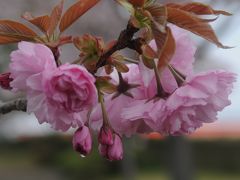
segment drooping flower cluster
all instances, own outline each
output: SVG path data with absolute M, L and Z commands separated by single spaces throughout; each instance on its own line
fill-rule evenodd
M 10 21 L 0 21 L 0 43 L 20 42 L 17 50 L 11 53 L 10 72 L 0 75 L 0 86 L 14 92 L 20 91 L 26 93 L 27 103 L 27 113 L 34 113 L 40 124 L 47 123 L 57 130 L 66 131 L 72 128 L 77 129 L 72 137 L 73 148 L 83 156 L 90 154 L 93 142 L 93 131 L 97 132 L 98 138 L 98 148 L 100 155 L 110 160 L 121 160 L 123 156 L 122 136 L 129 137 L 134 134 L 141 134 L 157 132 L 163 135 L 180 135 L 192 133 L 205 123 L 210 123 L 217 120 L 217 113 L 230 104 L 228 97 L 232 90 L 235 79 L 235 74 L 219 70 L 200 73 L 195 75 L 193 71 L 194 56 L 196 48 L 192 41 L 180 27 L 199 35 L 222 48 L 228 48 L 219 42 L 209 23 L 216 19 L 205 19 L 197 15 L 231 15 L 224 11 L 215 10 L 208 6 L 200 3 L 177 4 L 171 3 L 164 5 L 155 3 L 155 1 L 115 0 L 121 5 L 127 9 L 131 15 L 127 28 L 122 31 L 118 39 L 105 44 L 102 38 L 92 36 L 88 34 L 79 37 L 63 36 L 63 32 L 89 9 L 96 5 L 101 0 L 83 0 L 77 2 L 68 9 L 62 17 L 63 1 L 54 8 L 50 16 L 33 17 L 28 13 L 22 17 L 39 28 L 43 32 L 43 36 L 37 34 L 33 30 L 18 22 Z M 71 42 L 80 52 L 78 59 L 72 63 L 62 64 L 60 57 L 60 46 Z M 140 57 L 135 60 L 124 57 L 118 51 L 126 48 L 130 48 L 138 53 Z M 133 35 L 142 29 L 146 31 L 137 38 Z M 59 35 L 55 35 L 58 27 Z
M 127 65 L 129 70 L 127 73 L 123 73 L 121 78 L 118 78 L 118 74 L 115 69 L 110 75 L 112 84 L 116 85 L 116 92 L 112 94 L 107 94 L 99 93 L 95 85 L 96 80 L 99 76 L 103 77 L 107 75 L 104 69 L 99 73 L 92 75 L 82 65 L 65 64 L 57 66 L 51 50 L 44 45 L 25 42 L 19 43 L 19 49 L 11 54 L 11 60 L 10 69 L 12 81 L 10 84 L 13 91 L 23 91 L 26 93 L 28 102 L 27 107 L 28 112 L 35 114 L 40 123 L 48 122 L 56 130 L 67 131 L 70 127 L 79 129 L 75 132 L 73 139 L 73 146 L 75 150 L 85 156 L 91 152 L 92 144 L 91 128 L 98 132 L 99 150 L 100 154 L 110 160 L 120 160 L 123 156 L 123 149 L 121 139 L 122 135 L 130 136 L 136 133 L 143 133 L 158 132 L 164 135 L 179 135 L 192 133 L 204 123 L 209 123 L 216 120 L 217 112 L 220 111 L 230 103 L 228 96 L 231 92 L 235 76 L 234 74 L 222 71 L 212 71 L 195 75 L 193 73 L 193 68 L 194 56 L 196 48 L 191 40 L 184 31 L 174 26 L 171 26 L 176 42 L 176 51 L 168 66 L 159 74 L 146 67 L 140 58 L 138 65 L 131 64 Z M 153 40 L 150 45 L 153 49 L 157 48 Z M 159 76 L 159 83 L 157 80 L 156 76 Z M 104 100 L 98 102 L 101 97 Z

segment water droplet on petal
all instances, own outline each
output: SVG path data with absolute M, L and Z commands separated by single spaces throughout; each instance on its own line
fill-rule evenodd
M 83 158 L 87 157 L 85 155 L 81 154 L 79 155 Z

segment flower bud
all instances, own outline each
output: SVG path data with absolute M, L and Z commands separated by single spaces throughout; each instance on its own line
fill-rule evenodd
M 72 141 L 74 150 L 78 152 L 83 156 L 85 156 L 89 154 L 90 154 L 92 147 L 92 139 L 91 134 L 88 127 L 84 126 L 82 127 L 80 127 L 74 134 L 73 139 Z
M 113 134 L 111 129 L 107 127 L 105 127 L 103 126 L 100 131 L 98 136 L 98 140 L 100 144 L 105 145 L 112 145 L 113 143 Z
M 12 89 L 10 85 L 10 82 L 14 79 L 10 78 L 10 74 L 12 73 L 2 73 L 4 74 L 0 74 L 0 87 L 4 88 L 2 89 L 11 90 Z
M 115 133 L 114 140 L 114 141 L 112 145 L 104 145 L 100 144 L 99 147 L 99 152 L 102 156 L 107 158 L 108 160 L 113 161 L 122 160 L 123 156 L 123 148 L 121 138 L 117 135 Z

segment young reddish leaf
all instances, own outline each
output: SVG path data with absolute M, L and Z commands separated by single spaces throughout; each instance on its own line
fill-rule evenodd
M 70 26 L 79 18 L 86 12 L 91 8 L 97 4 L 100 0 L 79 0 L 78 2 L 73 5 L 66 11 L 61 20 L 59 30 L 60 28 L 60 32 L 62 32 L 68 28 Z
M 145 66 L 149 68 L 149 69 L 153 69 L 155 65 L 155 63 L 154 59 L 152 59 L 148 58 L 143 55 L 142 56 L 142 60 Z
M 145 9 L 149 12 L 150 12 L 151 16 L 152 16 L 151 19 L 153 24 L 159 31 L 164 32 L 165 32 L 165 28 L 167 23 L 167 10 L 166 6 L 162 6 L 162 5 L 155 4 L 155 5 L 150 6 Z
M 167 15 L 167 10 L 165 6 L 157 5 L 153 5 L 146 8 L 150 13 L 152 17 L 152 23 L 151 27 L 152 35 L 153 35 L 156 42 L 157 48 L 157 54 L 159 55 L 162 48 L 163 47 L 166 40 L 166 33 Z
M 27 12 L 22 15 L 23 18 L 39 28 L 42 32 L 46 33 L 48 31 L 50 24 L 50 17 L 47 15 L 42 16 L 38 17 L 34 17 L 30 14 L 32 13 Z
M 137 7 L 142 7 L 144 5 L 145 1 L 146 0 L 128 0 L 130 3 Z
M 20 39 L 11 37 L 3 36 L 0 35 L 0 44 L 3 44 L 14 43 L 22 41 Z
M 167 66 L 170 61 L 172 58 L 175 52 L 176 46 L 174 38 L 170 28 L 167 27 L 166 30 L 167 28 L 167 33 L 164 44 L 163 43 L 162 49 L 160 49 L 159 59 L 158 64 L 158 68 L 160 71 Z
M 30 41 L 35 41 L 35 39 L 37 36 L 37 34 L 29 28 L 26 26 L 18 22 L 7 20 L 0 20 L 0 44 L 13 43 L 18 42 L 23 40 Z
M 113 64 L 117 70 L 119 72 L 123 73 L 127 73 L 129 70 L 128 66 L 122 62 L 121 62 L 117 60 L 113 60 Z
M 1 33 L 12 34 L 27 36 L 37 36 L 37 34 L 32 30 L 26 26 L 18 22 L 7 20 L 0 20 L 0 31 Z
M 146 57 L 150 59 L 154 59 L 157 58 L 157 53 L 147 44 L 143 45 L 141 48 L 143 53 L 142 54 Z
M 155 26 L 153 24 L 152 29 L 152 33 L 156 43 L 157 47 L 157 51 L 158 57 L 161 52 L 161 48 L 162 49 L 165 43 L 167 36 L 167 34 L 161 31 Z
M 73 39 L 72 36 L 61 36 L 59 39 L 59 46 L 61 46 L 67 44 L 73 43 Z
M 169 7 L 175 8 L 179 9 L 193 13 L 199 15 L 224 15 L 228 16 L 232 15 L 231 13 L 221 10 L 215 10 L 213 9 L 209 6 L 205 4 L 197 2 L 189 2 L 191 3 L 182 4 L 170 3 L 166 5 Z
M 223 48 L 230 48 L 226 46 L 225 46 L 220 42 L 219 41 L 214 31 L 210 25 L 206 22 L 199 18 L 195 15 L 191 13 L 187 12 L 183 10 L 169 7 L 167 8 L 168 12 L 168 21 L 182 28 L 192 32 L 193 33 L 217 45 L 218 47 Z
M 104 66 L 105 70 L 105 71 L 108 75 L 112 73 L 114 71 L 114 67 L 112 65 L 108 64 Z
M 48 31 L 48 35 L 51 36 L 52 36 L 58 25 L 60 21 L 62 15 L 64 0 L 62 0 L 57 6 L 56 5 L 52 11 L 50 18 L 50 25 Z

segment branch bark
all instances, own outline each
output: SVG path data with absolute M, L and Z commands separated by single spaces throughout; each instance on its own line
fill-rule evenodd
M 5 114 L 9 113 L 13 111 L 21 111 L 26 112 L 27 108 L 27 100 L 25 99 L 19 99 L 15 100 L 5 103 L 4 104 L 0 106 L 0 114 Z
M 106 65 L 107 61 L 107 60 L 111 55 L 117 51 L 121 50 L 125 48 L 128 48 L 136 50 L 139 53 L 141 53 L 140 42 L 143 39 L 137 38 L 139 39 L 132 39 L 134 38 L 134 34 L 138 32 L 139 30 L 139 29 L 135 27 L 129 23 L 128 22 L 127 28 L 121 32 L 116 44 L 110 49 L 101 56 L 97 64 L 97 69 L 101 67 Z

